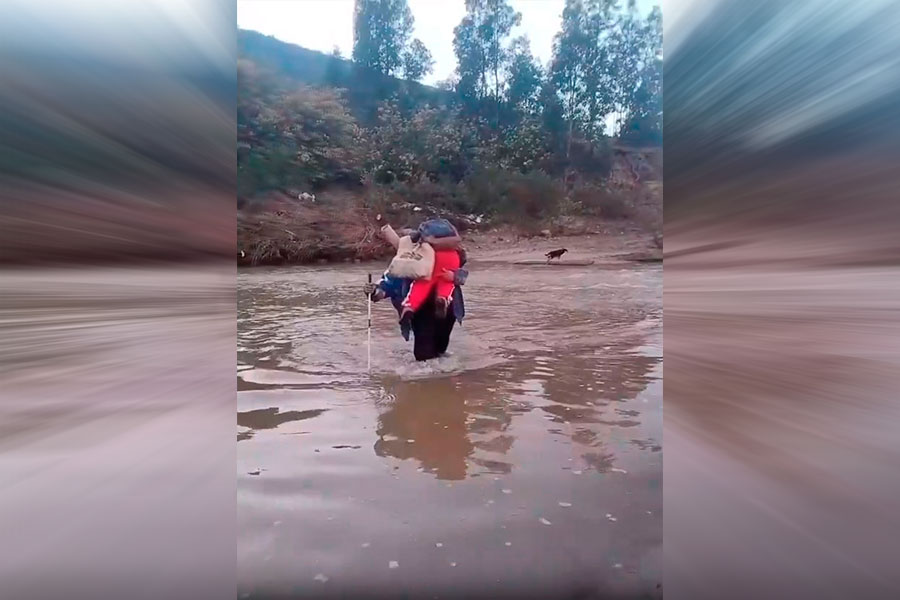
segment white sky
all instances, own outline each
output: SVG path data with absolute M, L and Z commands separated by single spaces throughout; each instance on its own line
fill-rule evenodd
M 337 45 L 348 59 L 352 51 L 354 0 L 237 0 L 237 23 L 239 27 L 270 35 L 280 40 L 323 52 L 330 52 Z M 420 38 L 430 50 L 435 61 L 434 72 L 422 81 L 431 84 L 445 79 L 455 70 L 456 61 L 453 49 L 453 30 L 465 14 L 464 0 L 407 0 L 415 19 L 414 37 Z M 565 0 L 509 0 L 513 8 L 522 14 L 522 24 L 513 31 L 513 37 L 524 34 L 529 37 L 533 54 L 545 65 L 549 62 L 552 52 L 552 40 L 559 29 Z M 636 0 L 643 14 L 648 13 L 652 7 L 659 4 L 659 0 Z

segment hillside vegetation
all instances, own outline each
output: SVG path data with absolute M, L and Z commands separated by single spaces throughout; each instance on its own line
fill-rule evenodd
M 571 0 L 566 4 L 561 31 L 556 36 L 553 59 L 545 69 L 532 57 L 527 39 L 510 37 L 520 17 L 502 0 L 469 0 L 466 15 L 454 30 L 458 66 L 454 77 L 435 88 L 415 82 L 430 70 L 430 56 L 421 41 L 410 40 L 411 18 L 405 0 L 358 0 L 353 61 L 304 49 L 253 32 L 239 31 L 238 96 L 238 170 L 239 246 L 244 263 L 267 264 L 375 257 L 385 250 L 373 235 L 375 214 L 383 214 L 402 227 L 433 213 L 447 216 L 462 228 L 509 225 L 528 235 L 557 228 L 569 217 L 641 221 L 648 229 L 658 227 L 659 192 L 642 182 L 661 178 L 658 153 L 650 152 L 646 161 L 621 147 L 658 147 L 661 143 L 661 20 L 657 9 L 644 19 L 631 7 L 621 11 L 605 0 Z

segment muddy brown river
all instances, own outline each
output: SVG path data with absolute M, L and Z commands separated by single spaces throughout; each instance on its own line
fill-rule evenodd
M 365 596 L 592 597 L 608 593 L 662 595 L 662 267 L 547 267 L 473 262 L 465 289 L 467 317 L 454 331 L 448 356 L 422 364 L 412 360 L 412 345 L 400 337 L 396 313 L 387 301 L 373 305 L 372 370 L 367 372 L 365 273 L 377 275 L 383 264 L 244 270 L 238 274 L 237 464 L 238 490 L 238 596 Z

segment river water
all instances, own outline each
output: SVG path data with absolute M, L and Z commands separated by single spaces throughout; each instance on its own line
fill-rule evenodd
M 604 593 L 662 595 L 662 267 L 546 267 L 474 262 L 465 289 L 467 317 L 454 331 L 447 357 L 415 364 L 411 346 L 400 337 L 396 313 L 387 301 L 373 305 L 372 369 L 367 371 L 365 273 L 379 273 L 381 264 L 243 270 L 238 275 L 237 469 L 238 485 L 238 597 L 277 595 L 355 597 L 378 596 L 589 597 Z

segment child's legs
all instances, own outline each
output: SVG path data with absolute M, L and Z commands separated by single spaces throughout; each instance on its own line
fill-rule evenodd
M 432 279 L 436 281 L 435 285 L 436 289 L 436 296 L 440 298 L 444 298 L 449 301 L 452 295 L 455 286 L 454 282 L 444 279 L 444 271 L 455 271 L 460 268 L 460 258 L 459 253 L 455 250 L 448 250 L 435 252 L 435 266 Z
M 446 281 L 441 279 L 437 281 L 435 285 L 436 293 L 436 297 L 445 299 L 449 302 L 455 287 L 454 283 Z
M 425 280 L 421 279 L 413 281 L 407 296 L 404 300 L 403 305 L 408 307 L 414 311 L 417 311 L 427 299 L 436 282 L 435 278 Z

